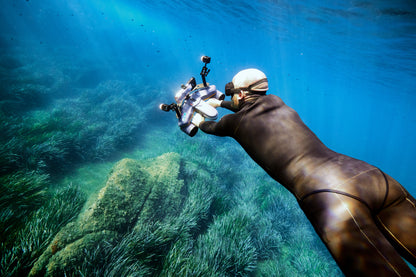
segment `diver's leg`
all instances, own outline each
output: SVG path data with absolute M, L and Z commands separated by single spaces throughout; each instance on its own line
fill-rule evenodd
M 401 185 L 389 177 L 389 184 L 392 186 L 400 186 L 400 188 L 403 192 L 403 196 L 391 202 L 386 202 L 385 208 L 382 209 L 376 216 L 382 231 L 392 244 L 403 257 L 414 266 L 416 266 L 416 201 Z
M 328 192 L 322 192 L 311 195 L 302 201 L 301 206 L 317 232 L 346 276 L 414 276 L 413 273 L 376 225 L 374 220 L 368 207 L 360 201 L 344 195 Z

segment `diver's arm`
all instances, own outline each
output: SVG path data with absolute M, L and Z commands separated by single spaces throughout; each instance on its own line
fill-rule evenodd
M 236 112 L 239 110 L 233 106 L 233 102 L 231 101 L 221 101 L 221 102 L 220 106 L 234 112 Z
M 223 129 L 222 131 L 220 127 L 219 129 L 219 122 L 211 121 L 203 121 L 199 126 L 200 129 L 204 132 L 208 134 L 211 134 L 219 136 L 226 136 L 226 134 L 223 134 Z
M 234 119 L 235 115 L 236 114 L 229 114 L 221 118 L 218 122 L 212 121 L 205 121 L 201 123 L 200 123 L 199 127 L 202 131 L 206 133 L 211 134 L 218 136 L 230 136 L 233 134 L 234 130 L 234 123 L 239 121 Z

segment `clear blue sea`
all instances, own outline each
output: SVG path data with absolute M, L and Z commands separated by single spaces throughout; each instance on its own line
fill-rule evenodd
M 266 73 L 269 81 L 269 93 L 277 95 L 297 111 L 303 120 L 329 148 L 377 166 L 400 182 L 411 194 L 416 195 L 415 159 L 416 155 L 416 2 L 412 0 L 337 0 L 273 0 L 247 1 L 158 0 L 154 1 L 112 0 L 104 1 L 2 0 L 0 12 L 0 60 L 1 160 L 1 175 L 16 177 L 19 171 L 48 175 L 48 188 L 56 189 L 63 183 L 81 184 L 81 190 L 89 195 L 97 193 L 114 163 L 122 158 L 149 159 L 168 152 L 175 152 L 187 159 L 192 159 L 193 153 L 209 153 L 218 168 L 235 168 L 239 161 L 244 161 L 248 180 L 255 180 L 258 175 L 272 183 L 232 139 L 211 137 L 201 132 L 192 138 L 179 131 L 174 113 L 164 113 L 157 108 L 160 103 L 172 103 L 177 89 L 193 75 L 200 83 L 201 55 L 208 55 L 212 59 L 207 80 L 222 90 L 237 72 L 254 66 Z M 208 165 L 196 159 L 193 163 L 202 167 Z

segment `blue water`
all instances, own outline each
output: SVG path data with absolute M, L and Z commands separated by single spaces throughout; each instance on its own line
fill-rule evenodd
M 266 73 L 270 81 L 270 93 L 276 94 L 298 111 L 304 121 L 327 145 L 336 151 L 367 161 L 381 168 L 393 176 L 415 195 L 416 180 L 413 174 L 414 158 L 416 154 L 416 111 L 416 3 L 411 1 L 193 1 L 88 1 L 88 5 L 82 1 L 4 1 L 0 12 L 3 46 L 25 54 L 29 58 L 70 63 L 76 69 L 77 65 L 106 69 L 101 78 L 119 76 L 137 72 L 144 76 L 149 86 L 161 92 L 154 96 L 159 101 L 169 101 L 175 90 L 192 75 L 197 77 L 201 64 L 198 58 L 203 54 L 212 56 L 211 72 L 207 79 L 221 88 L 242 68 L 257 67 Z M 138 93 L 147 91 L 137 88 Z
M 16 82 L 25 82 L 29 79 L 31 89 L 42 88 L 48 104 L 78 96 L 86 92 L 114 89 L 118 97 L 125 98 L 126 106 L 115 105 L 113 109 L 144 110 L 144 117 L 128 114 L 128 122 L 139 121 L 140 135 L 132 139 L 127 131 L 119 145 L 141 146 L 140 136 L 154 130 L 159 137 L 154 141 L 164 141 L 166 148 L 154 146 L 154 153 L 161 154 L 167 149 L 182 152 L 174 143 L 179 141 L 194 146 L 199 137 L 208 136 L 201 132 L 194 139 L 172 129 L 178 123 L 173 113 L 163 114 L 157 107 L 160 102 L 170 103 L 179 87 L 192 76 L 199 78 L 201 68 L 200 55 L 210 55 L 212 59 L 208 81 L 222 90 L 238 71 L 253 66 L 265 72 L 269 80 L 269 93 L 276 94 L 297 111 L 301 117 L 326 145 L 335 151 L 366 161 L 380 168 L 398 181 L 415 196 L 416 192 L 416 178 L 413 174 L 416 154 L 416 6 L 415 0 L 376 1 L 354 0 L 348 1 L 250 0 L 228 1 L 177 0 L 155 1 L 111 0 L 106 1 L 3 0 L 0 11 L 0 59 L 2 88 L 20 90 Z M 8 95 L 7 101 L 17 102 L 31 112 L 51 108 L 46 105 L 25 105 Z M 109 117 L 126 130 L 132 125 L 115 120 L 123 112 L 112 113 L 110 108 Z M 119 133 L 110 130 L 106 134 L 115 142 Z M 14 107 L 4 102 L 3 112 L 7 113 Z M 172 145 L 167 146 L 170 136 L 183 136 L 172 140 Z M 91 162 L 86 156 L 79 154 L 83 162 Z M 227 153 L 226 149 L 219 147 L 217 153 Z M 158 127 L 168 131 L 161 134 L 157 132 Z M 109 158 L 103 154 L 95 160 Z M 100 105 L 101 93 L 95 105 Z

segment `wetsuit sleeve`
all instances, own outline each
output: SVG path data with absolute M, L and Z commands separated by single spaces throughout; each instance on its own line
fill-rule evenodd
M 211 134 L 218 136 L 230 136 L 233 134 L 234 130 L 235 114 L 229 114 L 231 115 L 226 115 L 219 120 L 218 122 L 212 121 L 205 121 L 200 124 L 199 127 L 202 131 L 206 133 Z
M 234 112 L 236 112 L 239 110 L 236 108 L 232 107 L 232 101 L 222 101 L 221 103 L 221 107 L 222 107 Z

